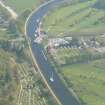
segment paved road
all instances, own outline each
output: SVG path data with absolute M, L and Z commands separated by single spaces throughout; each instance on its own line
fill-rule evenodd
M 26 33 L 28 37 L 28 38 L 31 42 L 30 44 L 33 54 L 38 65 L 41 71 L 48 83 L 54 93 L 58 98 L 62 104 L 63 105 L 80 105 L 73 95 L 69 91 L 62 82 L 52 66 L 50 64 L 45 57 L 46 55 L 44 50 L 41 45 L 33 42 L 33 41 L 35 38 L 34 34 L 35 34 L 36 31 L 39 24 L 39 23 L 43 17 L 48 11 L 52 9 L 56 6 L 63 2 L 63 0 L 55 0 L 51 2 L 49 2 L 49 3 L 42 6 L 36 11 L 35 11 L 29 19 L 27 23 L 26 29 Z M 52 82 L 51 83 L 50 78 L 52 74 L 53 73 L 54 82 Z

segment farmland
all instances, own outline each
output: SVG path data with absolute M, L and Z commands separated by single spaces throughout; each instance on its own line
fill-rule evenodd
M 4 1 L 4 3 L 7 7 L 8 6 L 13 9 L 13 10 L 16 14 L 17 16 L 17 20 L 16 21 L 18 26 L 17 27 L 19 28 L 19 32 L 20 30 L 23 34 L 25 30 L 24 29 L 25 24 L 26 20 L 29 15 L 33 10 L 37 9 L 38 5 L 39 6 L 47 0 L 43 1 L 44 0 L 31 0 L 26 2 L 26 0 L 21 0 L 23 1 L 19 0 L 8 0 L 10 1 L 6 0 L 8 1 Z
M 56 104 L 56 103 L 53 98 L 54 97 L 50 97 L 49 98 L 50 94 L 43 82 L 41 78 L 39 73 L 35 71 L 34 67 L 26 62 L 20 63 L 18 63 L 14 60 L 16 59 L 12 59 L 13 64 L 15 64 L 15 65 L 18 70 L 19 75 L 20 79 L 20 83 L 19 90 L 17 94 L 17 99 L 16 101 L 18 105 L 22 104 L 23 105 L 47 105 L 52 104 L 50 105 Z
M 92 0 L 88 1 L 89 0 L 75 4 L 71 4 L 73 5 L 68 4 L 64 6 L 59 7 L 49 13 L 46 17 L 46 18 L 43 19 L 43 30 L 45 30 L 48 34 L 50 36 L 58 35 L 59 36 L 65 36 L 63 35 L 67 34 L 72 36 L 72 32 L 78 33 L 86 35 L 87 33 L 92 34 L 96 33 L 94 34 L 96 35 L 100 33 L 103 33 L 104 32 L 105 24 L 104 24 L 105 11 L 103 10 L 98 9 L 93 7 L 93 6 L 96 2 L 96 0 Z
M 48 36 L 47 38 L 45 35 L 45 41 L 43 45 L 47 46 L 47 48 L 45 49 L 48 54 L 48 56 L 49 60 L 59 75 L 61 79 L 71 92 L 71 88 L 80 100 L 82 104 L 83 105 L 105 105 L 105 93 L 104 95 L 105 87 L 105 77 L 104 79 L 105 71 L 105 33 L 105 10 L 104 6 L 105 4 L 105 0 L 84 0 L 86 1 L 70 4 L 66 4 L 56 8 L 57 9 L 53 10 L 47 14 L 45 18 L 43 19 L 42 30 L 45 31 Z
M 28 2 L 24 1 L 15 0 L 8 0 L 10 1 L 5 1 L 5 4 L 9 6 L 15 10 L 19 16 L 16 20 L 12 18 L 9 12 L 0 5 L 0 105 L 57 105 L 57 103 L 53 97 L 50 93 L 48 89 L 44 83 L 33 62 L 28 45 L 26 39 L 25 40 L 24 30 L 22 31 L 21 32 L 20 28 L 24 29 L 25 22 L 27 17 L 31 11 L 27 11 L 28 8 L 33 9 L 41 3 L 39 0 L 37 1 L 36 2 L 32 0 Z M 24 3 L 25 2 L 28 4 L 24 5 Z M 23 22 L 22 24 L 20 23 Z
M 61 6 L 56 8 L 48 13 L 48 15 L 43 19 L 42 30 L 49 37 L 45 36 L 44 44 L 42 43 L 48 55 L 48 59 L 54 67 L 61 79 L 65 84 L 70 91 L 72 89 L 75 94 L 80 100 L 83 105 L 105 105 L 105 46 L 105 9 L 97 8 L 96 3 L 97 5 L 97 0 L 79 0 L 82 2 L 78 2 L 71 4 L 65 4 Z M 17 103 L 17 105 L 57 105 L 55 100 L 50 93 L 39 74 L 32 60 L 31 55 L 29 51 L 28 44 L 25 37 L 24 32 L 24 28 L 26 20 L 29 15 L 31 11 L 38 7 L 44 0 L 30 0 L 26 2 L 26 0 L 8 0 L 3 2 L 12 8 L 18 15 L 18 19 L 14 20 L 8 15 L 4 13 L 0 14 L 1 19 L 0 34 L 0 104 L 5 105 L 8 103 L 9 105 Z M 7 17 L 6 19 L 3 17 Z
M 10 104 L 14 104 L 17 97 L 16 96 L 16 90 L 18 91 L 19 81 L 18 76 L 19 76 L 17 71 L 13 66 L 13 64 L 12 64 L 10 59 L 12 59 L 10 58 L 15 56 L 9 53 L 4 51 L 5 50 L 0 49 L 0 104 L 3 105 L 4 105 L 8 103 L 10 105 Z
M 77 63 L 81 62 L 81 63 L 90 61 L 98 59 L 105 58 L 105 57 L 104 53 L 100 53 L 96 52 L 96 50 L 92 48 L 88 48 L 84 50 L 84 49 L 71 48 L 67 47 L 68 48 L 64 47 L 66 48 L 55 49 L 55 53 L 51 54 L 51 55 L 54 59 L 54 60 L 57 64 L 62 66 L 63 65 L 67 65 L 75 63 Z
M 50 55 L 50 60 L 54 62 L 51 62 L 53 66 L 54 66 L 62 80 L 65 84 L 70 90 L 73 89 L 73 90 L 79 98 L 83 105 L 85 104 L 88 105 L 105 105 L 105 101 L 104 100 L 105 96 L 103 92 L 104 90 L 105 92 L 105 86 L 104 82 L 105 78 L 104 79 L 105 71 L 105 60 L 103 56 L 102 55 L 97 58 L 97 57 L 89 56 L 93 53 L 95 53 L 96 52 L 92 49 L 88 49 L 84 51 L 79 51 L 81 50 L 74 48 L 76 49 L 65 47 L 63 48 L 55 49 L 55 52 Z M 86 51 L 90 51 L 90 53 L 88 52 Z M 97 56 L 97 54 L 95 55 Z M 90 58 L 92 57 L 92 59 Z
M 73 89 L 84 103 L 86 103 L 86 105 L 105 105 L 105 100 L 104 102 L 105 94 L 103 93 L 105 90 L 105 86 L 104 81 L 105 83 L 104 79 L 105 80 L 104 76 L 105 72 L 104 69 L 105 71 L 105 59 L 100 59 L 102 60 L 97 60 L 89 63 L 87 64 L 76 64 L 69 66 L 68 66 L 61 68 L 62 72 L 62 74 L 64 77 L 66 81 L 71 88 L 73 88 Z
M 2 49 L 0 49 L 0 83 L 0 104 L 4 105 L 8 103 L 8 105 L 14 104 L 17 103 L 17 105 L 21 105 L 19 104 L 26 105 L 57 105 L 55 101 L 51 95 L 49 91 L 43 82 L 41 76 L 40 78 L 40 74 L 35 70 L 33 63 L 28 60 L 30 59 L 26 59 L 29 61 L 25 61 L 23 58 L 19 58 L 16 54 L 8 52 L 6 52 Z M 29 57 L 29 52 L 27 52 L 28 54 Z M 4 99 L 5 97 L 5 101 Z

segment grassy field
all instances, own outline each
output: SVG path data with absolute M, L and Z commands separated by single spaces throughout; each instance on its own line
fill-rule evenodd
M 48 14 L 48 15 L 43 21 L 43 29 L 49 33 L 49 35 L 57 35 L 55 34 L 59 35 L 61 33 L 80 32 L 89 33 L 89 32 L 94 33 L 94 32 L 96 33 L 100 33 L 104 31 L 105 25 L 104 23 L 105 19 L 105 12 L 104 10 L 100 10 L 92 7 L 93 4 L 95 4 L 96 0 L 92 0 L 88 1 L 88 0 L 87 1 L 80 3 L 78 3 L 73 5 L 69 5 L 61 7 L 60 7 L 56 9 L 52 12 Z M 66 34 L 61 34 L 64 35 Z
M 68 82 L 69 87 L 72 83 L 72 87 L 73 89 L 84 103 L 86 103 L 86 105 L 105 105 L 105 99 L 104 101 L 105 97 L 105 75 L 104 77 L 105 73 L 105 59 L 101 59 L 103 60 L 98 60 L 90 63 L 88 64 L 76 64 L 69 66 L 68 66 L 61 68 L 62 73 Z
M 40 3 L 44 1 L 42 0 L 26 0 L 28 1 L 24 0 L 6 0 L 5 3 L 7 5 L 14 9 L 17 13 L 21 13 L 26 9 L 31 9 L 31 10 L 36 8 L 39 4 L 42 4 Z

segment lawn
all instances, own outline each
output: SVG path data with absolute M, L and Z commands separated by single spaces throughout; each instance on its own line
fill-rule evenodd
M 105 63 L 105 59 L 101 59 L 101 60 L 94 61 L 87 64 L 76 64 L 69 66 L 68 66 L 61 68 L 62 72 L 62 73 L 67 80 L 69 84 L 68 85 L 72 84 L 72 87 L 73 89 L 84 103 L 86 103 L 86 105 L 105 105 L 105 65 L 104 67 Z

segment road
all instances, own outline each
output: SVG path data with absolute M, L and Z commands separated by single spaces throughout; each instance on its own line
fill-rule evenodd
M 26 34 L 30 43 L 30 45 L 32 52 L 34 56 L 35 61 L 36 61 L 38 66 L 40 70 L 47 82 L 53 92 L 57 98 L 58 98 L 62 105 L 80 105 L 80 104 L 77 100 L 72 94 L 66 87 L 62 82 L 59 77 L 57 73 L 56 73 L 54 69 L 47 60 L 48 59 L 45 59 L 46 54 L 43 48 L 40 44 L 34 42 L 35 37 L 34 34 L 37 34 L 36 31 L 38 27 L 40 22 L 44 16 L 48 13 L 48 11 L 55 8 L 55 6 L 57 6 L 61 4 L 61 3 L 65 1 L 62 0 L 54 0 L 50 2 L 43 5 L 35 11 L 33 13 L 29 18 L 27 23 L 26 26 Z M 52 74 L 53 72 L 53 76 L 54 80 L 53 83 L 50 79 L 50 78 Z

